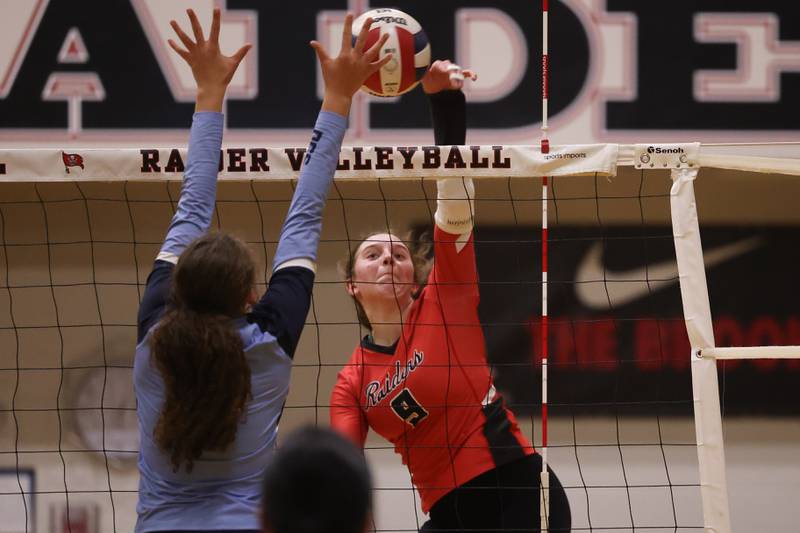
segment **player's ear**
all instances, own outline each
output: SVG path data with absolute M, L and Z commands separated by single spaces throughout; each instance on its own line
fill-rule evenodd
M 351 278 L 345 280 L 345 288 L 349 295 L 355 297 L 357 291 L 357 287 L 355 283 Z
M 258 303 L 259 297 L 257 288 L 254 284 L 250 290 L 247 297 L 246 304 L 250 309 Z

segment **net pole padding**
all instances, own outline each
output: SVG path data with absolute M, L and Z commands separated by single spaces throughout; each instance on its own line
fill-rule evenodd
M 705 531 L 716 533 L 731 533 L 724 450 L 716 361 L 708 357 L 699 357 L 698 353 L 714 347 L 714 337 L 693 183 L 699 170 L 692 168 L 672 170 L 671 175 L 673 182 L 670 195 L 672 224 L 684 316 L 691 348 L 691 366 L 695 427 Z
M 549 530 L 549 518 L 550 510 L 548 460 L 547 456 L 548 444 L 547 434 L 548 422 L 547 398 L 548 384 L 548 246 L 548 176 L 544 175 L 542 179 L 542 228 L 541 233 L 542 299 L 541 333 L 542 403 L 541 413 L 542 421 L 542 443 L 541 447 L 542 465 L 540 476 L 541 489 L 540 506 L 540 530 L 545 533 Z M 542 0 L 542 103 L 541 154 L 550 154 L 550 147 L 548 135 L 549 62 L 548 50 L 549 0 Z
M 800 359 L 800 346 L 758 346 L 756 347 L 739 347 L 709 348 L 698 350 L 698 357 L 722 360 L 763 359 Z

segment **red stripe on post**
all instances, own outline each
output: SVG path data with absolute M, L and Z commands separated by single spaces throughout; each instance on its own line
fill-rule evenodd
M 546 448 L 548 444 L 547 425 L 547 404 L 543 402 L 542 409 L 542 446 Z
M 416 82 L 416 73 L 414 64 L 415 54 L 414 37 L 410 32 L 400 27 L 396 27 L 397 34 L 400 52 L 400 59 L 402 66 L 402 72 L 399 92 L 403 92 Z
M 544 273 L 548 273 L 548 229 L 543 227 L 542 234 L 542 270 Z

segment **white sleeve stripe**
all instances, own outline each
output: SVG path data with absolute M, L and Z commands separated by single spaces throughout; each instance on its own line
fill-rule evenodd
M 301 267 L 306 268 L 310 270 L 316 274 L 316 263 L 310 259 L 306 258 L 298 258 L 285 261 L 273 269 L 273 272 L 289 267 Z
M 155 260 L 160 260 L 169 262 L 173 264 L 177 264 L 178 260 L 178 255 L 170 252 L 164 251 L 160 251 Z

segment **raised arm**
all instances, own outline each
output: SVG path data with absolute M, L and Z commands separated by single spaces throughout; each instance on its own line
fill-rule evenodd
M 172 219 L 150 275 L 139 311 L 138 324 L 139 342 L 161 316 L 167 299 L 172 268 L 187 245 L 207 231 L 213 215 L 216 195 L 216 186 L 223 127 L 222 105 L 227 87 L 239 64 L 251 47 L 247 44 L 230 57 L 221 53 L 218 42 L 220 22 L 220 10 L 215 8 L 209 35 L 207 39 L 193 10 L 187 10 L 194 38 L 190 38 L 173 19 L 171 25 L 185 48 L 181 47 L 169 39 L 169 44 L 190 66 L 197 85 L 196 104 L 189 139 L 188 157 L 180 196 L 176 212 Z
M 372 20 L 367 18 L 356 41 L 352 41 L 352 14 L 347 15 L 344 26 L 341 51 L 336 58 L 331 58 L 318 42 L 312 41 L 311 45 L 317 53 L 325 83 L 325 91 L 322 107 L 314 128 L 290 208 L 282 228 L 273 264 L 273 273 L 268 290 L 251 312 L 251 319 L 259 323 L 262 329 L 275 335 L 288 355 L 292 357 L 309 309 L 322 221 L 322 214 L 338 161 L 353 95 L 368 77 L 391 59 L 391 55 L 378 59 L 380 47 L 386 42 L 388 34 L 365 51 L 367 36 Z
M 321 226 L 322 213 L 338 160 L 353 95 L 363 84 L 364 80 L 386 63 L 392 56 L 378 60 L 379 50 L 387 39 L 386 35 L 366 51 L 365 46 L 372 19 L 366 20 L 355 43 L 352 42 L 352 14 L 347 15 L 344 25 L 341 50 L 337 58 L 330 58 L 320 43 L 312 40 L 311 45 L 317 53 L 325 83 L 325 92 L 321 111 L 315 125 L 290 209 L 282 229 L 274 263 L 275 271 L 290 265 L 299 265 L 314 270 Z
M 477 275 L 472 238 L 474 211 L 474 185 L 469 177 L 437 179 L 437 207 L 435 215 L 434 248 L 435 256 L 434 265 L 428 281 L 443 301 L 456 301 L 460 306 L 464 297 L 471 297 L 477 302 Z M 423 89 L 428 94 L 431 110 L 436 145 L 463 145 L 466 141 L 466 108 L 465 97 L 461 89 L 466 79 L 476 80 L 475 72 L 464 70 L 449 61 L 435 61 L 422 81 Z
M 474 80 L 478 78 L 471 70 L 463 70 L 458 65 L 446 61 L 435 61 L 422 81 L 423 89 L 429 98 L 436 145 L 463 145 L 466 141 L 466 107 L 464 94 L 460 91 L 466 78 Z M 437 210 L 435 216 L 436 225 L 446 232 L 457 235 L 463 235 L 472 231 L 474 210 L 474 188 L 471 178 L 449 178 L 437 180 Z

